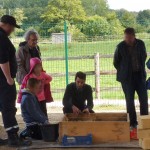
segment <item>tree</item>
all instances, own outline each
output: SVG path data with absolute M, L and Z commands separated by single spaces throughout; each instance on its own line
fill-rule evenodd
M 12 0 L 0 0 L 0 4 L 3 9 L 6 9 L 6 14 L 12 15 L 13 10 L 16 8 L 20 8 L 21 7 L 20 2 L 19 0 L 14 0 L 16 1 Z
M 24 14 L 25 17 L 28 18 L 23 21 L 23 24 L 38 24 L 42 22 L 43 21 L 41 17 L 40 17 L 43 13 L 44 9 L 42 8 L 45 8 L 48 4 L 48 0 L 42 0 L 42 3 L 41 0 L 0 0 L 0 6 L 1 8 L 6 9 L 6 13 L 5 14 L 13 15 L 13 11 L 14 12 L 16 8 L 23 10 Z
M 105 35 L 109 34 L 109 24 L 106 19 L 106 18 L 100 16 L 94 15 L 96 16 L 92 16 L 88 17 L 88 18 L 84 23 L 82 29 L 83 33 L 86 35 L 90 36 L 101 35 Z
M 24 10 L 25 16 L 29 19 L 24 20 L 24 24 L 35 24 L 39 25 L 43 20 L 41 17 L 42 13 L 43 15 L 44 9 L 42 8 L 45 8 L 48 4 L 48 0 L 41 0 L 43 1 L 39 0 L 20 0 L 20 3 Z
M 2 16 L 6 14 L 6 9 L 4 9 L 0 8 L 0 16 Z
M 18 0 L 20 1 L 20 5 L 24 8 L 32 8 L 33 9 L 39 7 L 43 8 L 47 6 L 48 5 L 48 1 L 50 0 Z
M 17 8 L 13 10 L 12 14 L 16 19 L 18 24 L 22 25 L 23 20 L 26 19 L 28 19 L 24 16 L 24 12 L 23 9 Z
M 35 7 L 34 9 L 29 7 L 30 8 L 24 8 L 24 13 L 26 18 L 27 18 L 29 19 L 25 19 L 23 23 L 26 24 L 37 24 L 38 25 L 43 22 L 43 19 L 39 16 L 41 16 L 42 13 L 43 15 L 44 9 L 41 7 Z
M 150 10 L 142 10 L 144 11 L 140 11 L 138 14 L 137 19 L 137 23 L 138 23 L 143 26 L 147 27 L 150 26 Z
M 82 4 L 84 8 L 87 15 L 90 16 L 96 15 L 103 16 L 104 16 L 108 13 L 109 9 L 108 5 L 107 0 L 82 0 Z
M 121 10 L 116 11 L 117 16 L 121 23 L 125 28 L 128 27 L 136 27 L 136 18 L 135 13 L 133 13 L 123 9 L 119 9 Z
M 109 24 L 109 30 L 110 34 L 109 32 L 110 35 L 115 35 L 122 34 L 124 29 L 124 28 L 121 23 L 117 17 L 116 13 L 115 12 L 112 12 L 108 13 L 106 17 L 107 17 L 107 20 Z
M 85 12 L 83 8 L 80 0 L 51 0 L 48 5 L 43 15 L 41 16 L 44 20 L 44 22 L 58 23 L 59 22 L 66 20 L 72 23 L 74 23 L 79 22 L 84 20 L 86 15 L 85 16 Z

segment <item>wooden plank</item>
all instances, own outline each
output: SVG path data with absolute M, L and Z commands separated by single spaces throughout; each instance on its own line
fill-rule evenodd
M 68 60 L 74 60 L 87 59 L 94 59 L 94 55 L 89 55 L 85 56 L 76 56 L 68 57 Z M 58 60 L 60 61 L 65 60 L 65 57 L 44 57 L 43 56 L 42 61 L 57 61 L 55 60 L 59 61 Z
M 74 118 L 74 121 L 85 121 L 87 118 L 87 122 L 88 120 L 95 121 L 128 121 L 128 114 L 124 113 L 101 113 L 85 114 L 82 113 L 78 115 L 79 116 L 72 114 L 66 114 L 65 117 L 65 121 L 67 117 L 68 122 L 70 120 L 72 120 L 72 122 Z
M 142 140 L 142 148 L 146 150 L 150 149 L 150 138 L 146 138 Z
M 129 133 L 130 133 L 128 118 L 126 113 L 97 113 L 95 114 L 89 114 L 91 115 L 85 114 L 81 114 L 78 116 L 76 116 L 72 114 L 67 114 L 64 118 L 64 120 L 60 123 L 59 134 L 60 135 L 59 140 L 61 141 L 63 136 L 65 135 L 72 136 L 85 136 L 88 134 L 92 134 L 93 136 L 93 143 L 95 144 L 103 142 L 128 142 L 130 141 L 130 137 Z
M 96 53 L 94 57 L 95 71 L 95 90 L 96 88 L 95 93 L 95 97 L 98 99 L 100 99 L 100 66 L 99 53 Z
M 94 59 L 94 55 L 88 55 L 84 56 L 74 56 L 67 58 L 70 60 L 74 60 L 87 59 Z M 52 61 L 61 60 L 59 61 L 64 60 L 65 60 L 65 57 L 44 57 L 43 56 L 42 61 Z M 105 58 L 103 59 L 109 58 L 113 58 L 114 56 L 114 54 L 103 54 L 105 55 L 101 54 L 100 53 L 99 58 Z M 147 55 L 150 56 L 150 54 Z
M 52 93 L 60 93 L 65 92 L 65 89 L 52 89 L 52 91 L 51 89 Z M 93 92 L 95 92 L 95 88 L 92 88 Z
M 105 142 L 128 142 L 130 141 L 129 128 L 129 123 L 121 121 L 120 122 L 116 121 L 101 121 L 89 122 L 81 121 L 73 122 L 75 121 L 71 121 L 67 122 L 62 122 L 60 123 L 59 136 L 59 140 L 61 141 L 63 136 L 65 135 L 72 136 L 85 136 L 88 134 L 92 134 L 93 138 L 93 143 L 95 144 Z
M 147 116 L 140 116 L 139 119 L 139 129 L 150 129 L 150 115 L 145 115 Z
M 64 73 L 47 73 L 53 77 L 62 77 L 67 75 Z M 83 73 L 86 73 L 86 75 L 95 75 L 95 71 L 87 71 Z M 69 76 L 75 76 L 76 72 L 69 72 Z
M 146 138 L 150 138 L 150 129 L 138 129 L 138 138 L 141 139 Z
M 142 144 L 143 140 L 141 139 L 139 139 L 139 146 L 142 147 Z
M 105 55 L 101 54 L 100 53 L 100 58 L 113 58 L 114 56 L 114 54 L 103 54 Z
M 96 114 L 96 121 L 128 121 L 128 115 L 125 113 L 98 113 L 100 114 Z

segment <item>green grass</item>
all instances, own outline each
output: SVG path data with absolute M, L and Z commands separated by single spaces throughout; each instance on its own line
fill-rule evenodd
M 69 56 L 80 56 L 93 55 L 98 52 L 101 54 L 113 54 L 117 44 L 122 40 L 115 39 L 113 40 L 102 41 L 96 42 L 73 42 L 68 44 L 68 48 L 69 50 L 68 52 Z M 100 78 L 101 93 L 100 94 L 101 99 L 124 99 L 124 96 L 122 90 L 113 90 L 113 88 L 117 88 L 115 87 L 121 88 L 120 84 L 116 80 L 116 76 L 114 75 L 101 75 Z M 65 55 L 64 44 L 50 44 L 52 43 L 45 44 L 39 43 L 40 49 L 41 49 L 42 57 L 64 57 Z M 89 59 L 82 59 L 78 60 L 69 60 L 69 72 L 86 71 L 94 71 L 94 58 L 93 60 Z M 47 73 L 65 73 L 65 61 L 60 61 L 56 60 L 58 61 L 44 61 L 43 63 L 44 69 L 45 69 Z M 113 59 L 111 58 L 101 58 L 100 61 L 100 70 L 103 71 L 112 71 L 114 70 L 113 63 Z M 65 77 L 61 76 L 63 77 L 54 77 L 52 82 L 51 85 L 52 89 L 61 89 L 66 87 L 65 81 Z M 95 77 L 93 76 L 88 76 L 87 79 L 87 83 L 93 86 L 94 88 L 95 84 Z M 63 96 L 63 93 L 53 93 L 53 96 L 55 100 L 57 99 L 61 100 Z M 150 52 L 150 44 L 149 39 L 145 39 L 146 46 L 148 51 Z M 73 82 L 74 81 L 74 77 L 69 77 L 69 82 Z M 17 48 L 17 43 L 16 46 Z M 103 90 L 106 89 L 108 90 Z

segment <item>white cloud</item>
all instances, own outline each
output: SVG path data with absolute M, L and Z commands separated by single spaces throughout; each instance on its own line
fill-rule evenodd
M 138 11 L 146 9 L 150 9 L 150 0 L 108 0 L 108 3 L 111 9 L 119 9 L 123 8 L 130 11 Z

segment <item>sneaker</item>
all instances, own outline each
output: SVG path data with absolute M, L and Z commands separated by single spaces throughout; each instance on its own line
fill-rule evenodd
M 130 139 L 133 140 L 138 140 L 137 133 L 137 128 L 132 128 L 131 126 L 130 131 Z
M 3 146 L 8 144 L 8 139 L 0 139 L 0 146 Z
M 29 146 L 33 143 L 32 142 L 31 140 L 24 140 L 19 138 L 18 135 L 19 134 L 16 134 L 12 133 L 14 134 L 9 134 L 8 137 L 8 146 L 13 147 L 20 147 Z

